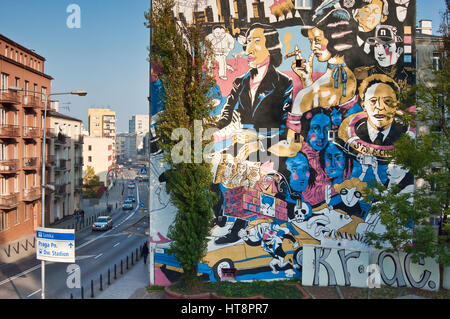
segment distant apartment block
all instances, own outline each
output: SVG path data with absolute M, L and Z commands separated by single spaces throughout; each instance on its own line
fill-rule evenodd
M 129 133 L 136 133 L 136 146 L 138 150 L 143 149 L 144 145 L 143 146 L 143 141 L 145 134 L 149 132 L 149 115 L 147 114 L 136 114 L 138 115 L 133 115 L 131 119 L 129 121 Z
M 119 161 L 134 160 L 137 158 L 137 133 L 119 133 L 116 137 L 116 154 Z
M 50 93 L 52 76 L 45 74 L 45 58 L 31 50 L 0 34 L 0 244 L 22 238 L 34 233 L 37 227 L 41 225 L 41 146 L 43 133 L 44 103 L 44 98 L 42 94 L 30 92 L 34 91 L 46 94 Z M 10 90 L 9 87 L 20 87 L 26 91 L 18 91 Z M 47 135 L 46 142 L 48 152 L 51 137 Z M 49 117 L 45 126 L 49 129 Z M 49 221 L 49 216 L 46 216 L 46 225 Z
M 88 136 L 84 136 L 83 153 L 83 176 L 85 176 L 87 171 L 87 167 L 89 166 L 93 167 L 95 174 L 99 176 L 101 183 L 102 181 L 106 187 L 111 183 L 113 164 L 114 155 L 113 148 L 114 140 L 110 138 L 102 137 Z M 107 178 L 109 173 L 109 179 Z
M 109 109 L 103 108 L 89 108 L 88 112 L 89 130 L 89 135 L 95 137 L 110 137 L 114 138 L 116 134 L 116 112 Z

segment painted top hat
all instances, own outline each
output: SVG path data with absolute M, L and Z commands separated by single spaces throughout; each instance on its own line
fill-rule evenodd
M 402 38 L 401 37 L 397 35 L 397 28 L 393 26 L 389 25 L 377 25 L 375 31 L 375 35 L 374 37 L 370 37 L 367 39 L 367 43 L 373 46 L 377 44 L 378 43 L 384 45 L 384 44 L 388 44 L 402 42 Z

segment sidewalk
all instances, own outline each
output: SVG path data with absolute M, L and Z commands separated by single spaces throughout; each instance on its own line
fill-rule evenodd
M 120 278 L 109 286 L 105 287 L 103 292 L 102 292 L 95 297 L 95 299 L 165 299 L 164 291 L 148 292 L 145 287 L 149 285 L 149 264 L 144 264 L 142 257 L 131 269 Z
M 120 181 L 116 181 L 116 185 L 109 189 L 109 195 L 107 199 L 106 193 L 93 204 L 93 201 L 88 199 L 83 199 L 81 207 L 85 212 L 84 223 L 82 223 L 81 218 L 77 223 L 73 213 L 54 223 L 48 226 L 50 228 L 75 229 L 76 232 L 87 228 L 91 226 L 93 222 L 98 216 L 106 214 L 113 215 L 120 209 L 120 201 L 124 184 Z M 16 262 L 19 260 L 36 254 L 35 245 L 35 234 L 30 235 L 0 246 L 0 263 L 7 264 Z M 107 214 L 107 204 L 112 206 L 112 211 Z

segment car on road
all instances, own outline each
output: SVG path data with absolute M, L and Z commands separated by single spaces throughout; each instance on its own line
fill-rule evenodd
M 133 204 L 131 200 L 125 200 L 122 205 L 122 209 L 125 210 L 132 210 L 133 208 Z
M 128 200 L 131 200 L 132 202 L 136 202 L 136 200 L 134 196 L 132 195 L 128 195 Z
M 136 187 L 134 183 L 129 183 L 128 186 L 129 189 L 134 189 Z
M 92 226 L 92 231 L 105 231 L 111 229 L 112 229 L 113 225 L 112 218 L 109 216 L 99 216 Z

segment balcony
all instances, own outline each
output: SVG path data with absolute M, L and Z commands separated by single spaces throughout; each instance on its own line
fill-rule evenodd
M 40 137 L 41 131 L 39 127 L 37 127 L 25 126 L 23 129 L 23 138 L 36 138 Z
M 55 138 L 57 137 L 56 130 L 53 128 L 46 128 L 46 138 Z
M 61 197 L 65 196 L 65 195 L 70 193 L 70 188 L 71 184 L 69 183 L 65 183 L 67 184 L 59 184 L 55 185 L 55 196 Z
M 0 138 L 13 138 L 20 137 L 20 129 L 18 125 L 2 124 L 0 124 Z
M 7 209 L 16 207 L 18 204 L 18 198 L 17 194 L 10 194 L 6 195 L 0 195 L 0 209 Z
M 23 169 L 37 169 L 39 164 L 38 157 L 27 157 L 23 158 Z
M 40 96 L 26 95 L 23 98 L 23 107 L 28 108 L 41 108 L 43 107 L 43 103 Z
M 78 145 L 83 144 L 84 140 L 84 139 L 83 135 L 79 134 L 81 135 L 78 135 L 73 138 L 75 145 L 76 146 L 80 146 Z
M 19 161 L 16 159 L 11 159 L 9 160 L 0 160 L 0 173 L 3 174 L 13 174 L 17 172 L 19 164 Z
M 56 156 L 54 155 L 47 155 L 46 162 L 46 166 L 53 166 L 56 162 Z
M 58 133 L 55 140 L 55 144 L 58 145 L 66 145 L 67 142 L 68 144 L 69 139 L 66 135 L 59 133 Z
M 83 166 L 83 157 L 77 157 L 76 156 L 74 165 L 75 167 L 79 167 Z
M 7 89 L 5 90 L 0 90 L 0 103 L 5 104 L 20 104 L 20 96 L 18 92 L 16 91 L 12 91 Z
M 58 164 L 60 164 L 55 167 L 57 171 L 63 171 L 70 170 L 71 166 L 71 160 L 65 159 L 60 159 Z
M 23 190 L 22 200 L 25 201 L 33 201 L 40 198 L 41 195 L 40 188 L 39 186 L 36 186 L 26 189 Z

